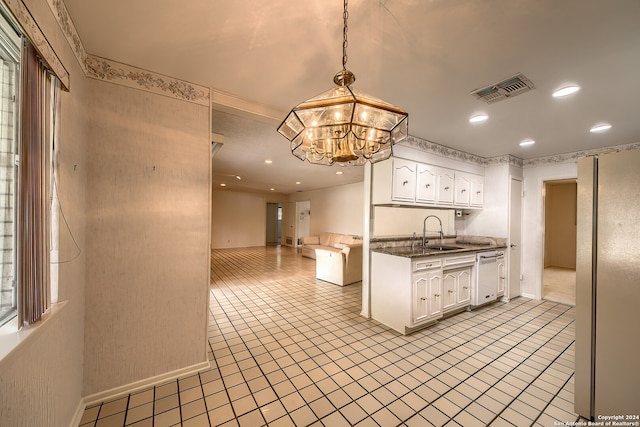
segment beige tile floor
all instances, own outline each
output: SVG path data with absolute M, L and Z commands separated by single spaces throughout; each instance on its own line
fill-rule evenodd
M 314 279 L 314 261 L 300 256 L 294 249 L 275 247 L 244 248 L 212 251 L 209 339 L 211 370 L 87 407 L 80 426 L 192 427 L 211 426 L 434 426 L 553 426 L 555 422 L 577 421 L 573 409 L 574 367 L 574 307 L 562 304 L 518 298 L 507 303 L 501 302 L 445 319 L 434 326 L 404 337 L 376 322 L 361 317 L 361 284 L 340 287 Z
M 575 269 L 570 269 L 558 267 L 548 267 L 544 269 L 543 276 L 543 299 L 570 305 L 575 306 L 576 300 L 576 273 Z

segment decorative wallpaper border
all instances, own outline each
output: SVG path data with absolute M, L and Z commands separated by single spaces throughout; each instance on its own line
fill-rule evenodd
M 583 157 L 610 152 L 614 152 L 636 150 L 640 150 L 640 142 L 607 147 L 568 153 L 525 160 L 509 154 L 489 158 L 485 158 L 457 150 L 410 135 L 398 145 L 405 145 L 426 152 L 469 163 L 473 163 L 482 166 L 494 166 L 504 164 L 508 164 L 522 168 L 526 168 L 549 165 L 574 162 Z
M 70 79 L 69 74 L 59 58 L 22 0 L 4 0 L 5 4 L 29 38 L 38 52 L 46 62 L 51 69 L 60 80 L 63 87 L 68 91 L 70 87 Z
M 164 75 L 92 55 L 87 53 L 63 0 L 47 0 L 47 3 L 81 67 L 86 76 L 99 80 L 107 81 L 127 87 L 141 90 L 209 107 L 211 103 L 211 91 L 209 87 L 194 84 Z
M 197 85 L 149 71 L 91 55 L 88 55 L 86 60 L 87 76 L 95 79 L 107 81 L 131 88 L 144 90 L 150 92 L 171 97 L 209 107 L 210 105 L 210 88 L 203 86 Z
M 429 141 L 410 135 L 398 145 L 403 145 L 423 151 L 444 157 L 480 165 L 486 165 L 486 159 L 482 157 L 461 151 Z
M 87 54 L 78 33 L 68 12 L 66 5 L 63 0 L 46 0 L 52 12 L 71 48 L 85 74 L 87 73 L 86 62 Z
M 508 154 L 506 155 L 498 156 L 484 159 L 486 160 L 485 166 L 493 166 L 503 164 L 508 164 L 522 168 L 524 160 L 512 155 Z
M 532 167 L 556 164 L 575 162 L 580 158 L 600 154 L 611 152 L 615 152 L 636 150 L 640 150 L 640 142 L 633 143 L 588 150 L 568 153 L 532 159 L 526 160 L 522 163 L 524 168 Z

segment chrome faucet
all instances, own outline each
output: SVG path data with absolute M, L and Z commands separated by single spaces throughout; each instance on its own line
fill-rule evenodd
M 441 240 L 444 239 L 443 228 L 441 219 L 438 216 L 434 215 L 429 215 L 424 219 L 423 224 L 423 229 L 422 246 L 425 247 L 427 242 L 426 237 L 426 223 L 429 218 L 435 218 L 438 220 L 440 227 L 439 235 Z

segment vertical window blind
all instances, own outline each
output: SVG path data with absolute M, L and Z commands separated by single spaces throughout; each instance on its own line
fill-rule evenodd
M 37 322 L 49 307 L 51 301 L 50 286 L 50 248 L 51 155 L 52 119 L 51 98 L 56 99 L 59 85 L 55 76 L 51 75 L 31 44 L 26 40 L 22 58 L 21 83 L 21 115 L 19 161 L 19 187 L 18 208 L 17 247 L 18 299 L 18 322 L 20 326 Z

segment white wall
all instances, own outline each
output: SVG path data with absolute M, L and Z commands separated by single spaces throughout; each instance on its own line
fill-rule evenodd
M 363 182 L 310 191 L 294 193 L 289 196 L 289 201 L 297 201 L 310 200 L 310 227 L 309 234 L 314 235 L 324 232 L 331 232 L 363 236 L 363 211 L 364 203 Z
M 454 217 L 456 212 L 452 209 L 437 209 L 415 208 L 392 207 L 374 206 L 373 231 L 373 237 L 411 236 L 415 232 L 417 236 L 422 236 L 424 221 L 428 215 L 436 215 L 441 221 L 444 235 L 449 236 L 455 235 L 455 224 Z M 439 229 L 439 222 L 435 219 L 429 219 L 426 224 L 427 237 L 433 238 L 438 235 Z
M 254 193 L 247 193 L 219 190 L 213 190 L 212 211 L 211 248 L 227 248 L 261 246 L 266 246 L 266 211 L 268 199 L 264 196 Z
M 59 264 L 59 301 L 66 301 L 66 305 L 47 323 L 41 326 L 37 338 L 26 342 L 11 355 L 18 355 L 0 363 L 0 425 L 16 427 L 51 426 L 69 426 L 79 406 L 82 395 L 83 379 L 83 337 L 85 318 L 85 301 L 86 223 L 85 214 L 88 170 L 86 163 L 88 136 L 87 116 L 90 112 L 87 107 L 88 97 L 86 81 L 45 0 L 25 0 L 27 7 L 70 74 L 71 91 L 61 93 L 61 115 L 58 162 L 57 190 L 69 229 L 64 225 L 60 225 L 60 260 L 69 262 Z M 71 231 L 80 248 L 80 255 L 71 237 Z
M 538 299 L 541 299 L 544 244 L 544 220 L 543 197 L 543 182 L 550 180 L 577 178 L 577 163 L 566 163 L 524 168 L 524 193 L 522 225 L 522 295 Z
M 86 396 L 193 366 L 207 362 L 207 336 L 209 275 L 210 137 L 209 107 L 91 79 L 90 126 L 87 209 L 88 225 L 84 383 Z
M 509 193 L 510 177 L 521 178 L 523 174 L 522 169 L 516 166 L 504 163 L 505 164 L 493 165 L 486 167 L 484 175 L 484 202 L 483 209 L 479 210 L 467 210 L 461 219 L 456 218 L 456 229 L 459 235 L 500 237 L 504 238 L 508 237 L 508 231 Z

